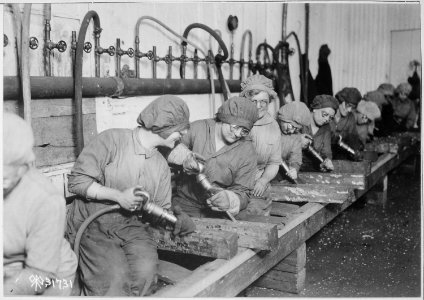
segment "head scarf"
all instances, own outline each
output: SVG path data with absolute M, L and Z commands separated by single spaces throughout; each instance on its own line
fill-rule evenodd
M 382 92 L 385 96 L 392 96 L 394 95 L 394 91 L 395 89 L 393 85 L 389 83 L 384 83 L 380 85 L 377 90 Z
M 335 95 L 335 98 L 339 101 L 340 105 L 342 102 L 346 102 L 352 104 L 356 107 L 361 99 L 362 99 L 362 96 L 358 89 L 350 87 L 345 87 Z
M 381 113 L 376 103 L 370 101 L 366 101 L 362 100 L 358 103 L 358 105 L 356 109 L 358 112 L 364 115 L 369 119 L 372 121 L 381 117 Z
M 258 112 L 256 106 L 252 101 L 248 101 L 244 98 L 235 96 L 225 101 L 223 105 L 218 109 L 216 116 L 218 120 L 224 123 L 232 124 L 244 127 L 250 130 L 258 119 Z
M 311 108 L 313 109 L 332 108 L 337 112 L 339 105 L 338 101 L 332 96 L 328 95 L 317 95 L 313 100 L 311 104 Z
M 20 117 L 14 114 L 5 112 L 3 115 L 3 165 L 22 165 L 30 163 L 36 159 L 33 151 L 34 141 L 33 133 L 30 125 Z
M 187 104 L 180 98 L 173 95 L 163 95 L 151 102 L 140 114 L 137 119 L 137 123 L 149 130 L 165 139 L 174 132 L 178 132 L 189 128 L 189 110 Z
M 241 92 L 239 96 L 242 97 L 248 98 L 248 92 L 252 90 L 256 90 L 263 91 L 269 94 L 270 100 L 277 99 L 278 97 L 276 92 L 274 91 L 273 86 L 272 80 L 262 75 L 258 74 L 249 77 L 244 80 L 241 84 Z
M 408 96 L 412 90 L 412 86 L 408 83 L 405 82 L 398 85 L 395 90 L 395 94 L 401 94 L 401 93 Z
M 388 104 L 387 100 L 385 99 L 384 94 L 380 91 L 376 90 L 378 91 L 373 91 L 369 92 L 364 95 L 364 100 L 369 101 L 376 103 L 379 109 L 381 110 L 384 105 Z
M 301 128 L 303 126 L 309 126 L 311 122 L 311 118 L 309 108 L 302 102 L 298 101 L 294 101 L 284 105 L 279 109 L 277 117 L 279 121 L 287 122 L 291 124 L 297 128 Z

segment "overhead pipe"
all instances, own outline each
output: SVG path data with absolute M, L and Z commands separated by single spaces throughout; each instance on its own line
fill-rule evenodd
M 252 41 L 252 32 L 249 30 L 247 30 L 243 33 L 242 38 L 241 44 L 240 59 L 240 80 L 242 81 L 244 77 L 244 61 L 245 63 L 244 56 L 244 52 L 246 37 L 249 37 L 248 52 L 248 59 L 249 57 L 248 64 L 248 75 L 246 76 L 250 76 L 251 72 L 252 67 L 253 69 L 252 52 L 252 46 L 253 48 Z
M 207 94 L 211 93 L 211 87 L 210 80 L 206 79 L 147 79 L 103 77 L 81 77 L 82 88 L 79 89 L 83 97 L 89 98 L 100 97 L 123 96 L 129 97 L 168 94 Z M 74 82 L 72 77 L 58 77 L 30 76 L 32 99 L 56 99 L 71 98 L 74 94 Z M 21 96 L 20 81 L 18 76 L 4 76 L 3 81 L 3 95 L 4 100 L 18 100 Z M 232 91 L 237 92 L 241 91 L 240 80 L 229 80 L 228 84 Z M 213 88 L 219 93 L 224 92 L 220 81 L 214 80 Z
M 282 12 L 282 40 L 285 40 L 286 36 L 287 28 L 287 19 L 288 3 L 283 3 Z
M 93 18 L 94 26 L 95 45 L 96 53 L 95 57 L 96 77 L 100 75 L 100 54 L 96 52 L 100 47 L 99 42 L 101 30 L 99 15 L 94 11 L 89 11 L 84 17 L 79 31 L 76 51 L 75 55 L 74 78 L 74 92 L 75 110 L 76 132 L 76 156 L 78 156 L 82 150 L 84 146 L 83 124 L 82 111 L 82 93 L 83 88 L 82 73 L 83 61 L 84 43 L 87 30 L 91 20 Z
M 221 84 L 224 88 L 224 99 L 227 100 L 231 97 L 231 93 L 229 89 L 223 76 L 221 66 L 223 62 L 227 59 L 229 54 L 226 46 L 224 42 L 214 30 L 207 26 L 203 24 L 199 23 L 194 23 L 187 26 L 183 34 L 183 38 L 187 38 L 189 33 L 192 29 L 197 28 L 202 29 L 206 31 L 215 38 L 223 51 L 225 55 L 217 54 L 214 58 L 216 67 L 218 72 L 219 80 Z M 182 44 L 183 47 L 186 43 L 184 40 Z

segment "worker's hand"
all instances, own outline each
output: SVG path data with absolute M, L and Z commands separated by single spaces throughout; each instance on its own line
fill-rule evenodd
M 125 209 L 131 211 L 133 211 L 140 207 L 145 203 L 142 202 L 146 199 L 141 195 L 137 195 L 136 191 L 144 189 L 142 187 L 138 186 L 136 187 L 129 188 L 121 192 L 118 196 L 117 201 L 120 206 Z
M 204 165 L 205 161 L 205 159 L 200 155 L 196 153 L 192 152 L 184 159 L 183 164 L 183 166 L 184 172 L 190 175 L 195 174 L 199 174 L 200 171 L 199 164 L 200 163 Z
M 187 214 L 183 212 L 180 206 L 176 205 L 173 209 L 174 214 L 177 219 L 177 221 L 174 227 L 173 234 L 175 236 L 179 235 L 180 236 L 186 235 L 195 231 L 196 227 L 196 226 L 193 221 Z
M 364 159 L 363 154 L 363 152 L 359 151 L 355 151 L 355 155 L 352 156 L 353 161 L 362 161 Z
M 296 180 L 298 176 L 297 173 L 296 169 L 294 168 L 289 167 L 289 169 L 287 173 L 288 176 L 294 180 Z
M 223 190 L 206 200 L 207 204 L 212 210 L 217 211 L 227 211 L 234 215 L 238 214 L 240 210 L 240 200 L 237 195 L 233 192 L 228 190 Z
M 334 169 L 334 167 L 331 160 L 328 158 L 326 158 L 323 163 L 320 164 L 320 167 L 321 171 L 325 172 L 328 171 L 333 171 Z
M 257 197 L 261 197 L 265 191 L 268 185 L 268 182 L 262 178 L 259 178 L 256 182 L 254 188 L 252 192 L 253 196 Z
M 312 142 L 312 137 L 310 135 L 306 134 L 302 134 L 300 135 L 301 141 L 302 149 L 306 149 Z

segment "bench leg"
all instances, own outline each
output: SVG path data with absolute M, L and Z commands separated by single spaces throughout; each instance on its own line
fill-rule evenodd
M 367 194 L 368 203 L 372 204 L 381 205 L 384 210 L 387 206 L 387 191 L 388 181 L 388 177 L 386 174 Z
M 262 276 L 252 284 L 252 287 L 261 287 L 275 290 L 287 293 L 298 294 L 304 288 L 306 275 L 306 271 L 305 267 L 306 263 L 306 245 L 304 242 L 299 248 L 295 250 L 289 255 L 281 261 L 273 268 Z M 246 291 L 246 296 L 249 296 L 249 290 Z

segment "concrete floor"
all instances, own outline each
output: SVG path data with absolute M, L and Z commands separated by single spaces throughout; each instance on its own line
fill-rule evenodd
M 420 297 L 422 284 L 421 273 L 421 181 L 420 176 L 414 176 L 414 169 L 407 165 L 402 165 L 389 175 L 388 202 L 385 211 L 379 206 L 372 204 L 370 198 L 367 202 L 360 199 L 326 226 L 319 232 L 307 241 L 306 285 L 303 291 L 298 295 L 287 294 L 267 289 L 255 288 L 255 293 L 250 295 L 257 297 L 285 297 L 289 296 L 312 297 Z

